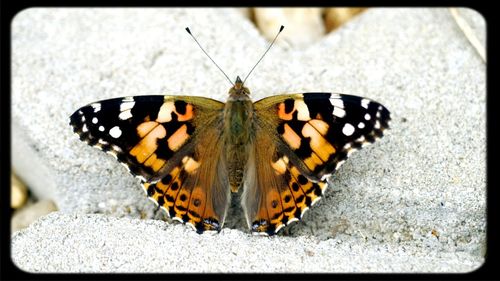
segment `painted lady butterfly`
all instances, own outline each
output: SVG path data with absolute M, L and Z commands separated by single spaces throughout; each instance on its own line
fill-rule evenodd
M 96 102 L 78 109 L 70 118 L 70 123 L 80 139 L 116 157 L 132 174 L 140 179 L 146 193 L 173 218 L 190 225 L 199 233 L 206 231 L 220 231 L 224 222 L 231 193 L 243 189 L 241 200 L 249 228 L 256 234 L 274 235 L 286 225 L 301 219 L 305 211 L 319 200 L 327 187 L 327 179 L 347 158 L 352 152 L 382 136 L 390 119 L 390 113 L 384 106 L 374 101 L 357 96 L 327 93 L 302 93 L 271 96 L 252 103 L 249 91 L 239 77 L 229 91 L 229 97 L 226 103 L 203 97 L 183 96 L 138 96 L 112 99 Z

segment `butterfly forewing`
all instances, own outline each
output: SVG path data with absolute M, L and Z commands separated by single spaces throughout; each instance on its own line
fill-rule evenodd
M 199 124 L 197 120 L 215 118 L 225 104 L 210 99 L 178 96 L 159 96 L 139 96 L 110 99 L 90 104 L 79 109 L 70 118 L 70 123 L 73 127 L 74 132 L 78 134 L 80 139 L 113 155 L 129 169 L 131 173 L 145 181 L 153 181 L 157 180 L 180 162 L 183 156 L 191 150 L 192 139 L 196 135 Z
M 302 173 L 314 180 L 324 180 L 326 176 L 334 172 L 352 152 L 382 136 L 384 131 L 388 126 L 390 119 L 389 111 L 379 103 L 365 98 L 349 95 L 326 93 L 304 93 L 269 97 L 256 102 L 255 109 L 263 126 L 274 126 L 273 133 L 279 137 L 278 149 L 292 160 Z

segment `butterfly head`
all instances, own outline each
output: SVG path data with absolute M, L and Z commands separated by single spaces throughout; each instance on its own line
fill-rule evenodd
M 238 75 L 237 77 L 233 87 L 229 90 L 229 95 L 232 96 L 249 96 L 250 94 L 250 92 L 248 88 L 244 87 L 243 82 Z

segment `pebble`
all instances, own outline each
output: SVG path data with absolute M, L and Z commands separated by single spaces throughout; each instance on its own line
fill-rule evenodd
M 277 41 L 285 41 L 291 45 L 301 47 L 309 45 L 321 39 L 325 33 L 325 28 L 322 17 L 322 8 L 255 8 L 254 11 L 255 20 L 256 24 L 266 38 L 272 40 L 276 35 L 281 25 L 285 26 L 285 32 L 282 33 Z
M 327 8 L 325 12 L 325 22 L 327 33 L 337 28 L 353 18 L 353 17 L 367 9 L 365 8 Z
M 40 217 L 46 215 L 50 213 L 59 210 L 53 201 L 44 199 L 29 205 L 17 210 L 13 215 L 11 221 L 11 233 L 15 232 L 24 228 L 25 228 Z
M 16 209 L 20 208 L 21 207 L 26 203 L 28 196 L 27 188 L 14 173 L 11 173 L 11 208 Z

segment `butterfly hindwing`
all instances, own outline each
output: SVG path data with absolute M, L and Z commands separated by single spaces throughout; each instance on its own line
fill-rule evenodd
M 256 180 L 247 183 L 243 201 L 251 231 L 258 233 L 274 234 L 285 225 L 300 219 L 307 209 L 320 199 L 327 185 L 326 180 L 346 159 L 354 151 L 382 136 L 383 130 L 387 128 L 390 118 L 388 110 L 379 103 L 358 96 L 324 93 L 307 93 L 275 96 L 262 99 L 254 104 L 257 120 L 256 125 L 255 154 L 248 173 L 256 176 Z
M 193 151 L 185 156 L 177 166 L 170 170 L 168 174 L 156 183 L 144 183 L 143 186 L 150 197 L 168 212 L 170 217 L 190 225 L 199 233 L 209 230 L 219 231 L 223 225 L 230 198 L 229 182 L 222 159 L 222 153 L 221 136 L 217 128 L 217 124 L 207 123 L 207 127 L 201 130 L 197 138 Z
M 101 101 L 80 108 L 70 118 L 70 123 L 80 139 L 113 155 L 135 176 L 141 178 L 146 194 L 167 211 L 170 216 L 193 226 L 200 232 L 207 230 L 219 230 L 223 222 L 228 202 L 227 176 L 222 172 L 225 168 L 220 166 L 224 164 L 220 159 L 222 148 L 220 143 L 221 113 L 224 107 L 223 103 L 208 98 L 180 96 L 134 96 Z
M 279 139 L 266 131 L 258 128 L 255 135 L 255 143 L 253 152 L 250 157 L 245 184 L 245 189 L 242 198 L 242 205 L 245 211 L 248 225 L 254 233 L 272 235 L 278 232 L 282 227 L 300 219 L 306 210 L 318 200 L 326 187 L 326 183 L 313 181 L 303 176 L 296 165 L 291 162 L 289 157 L 281 153 L 277 146 Z

